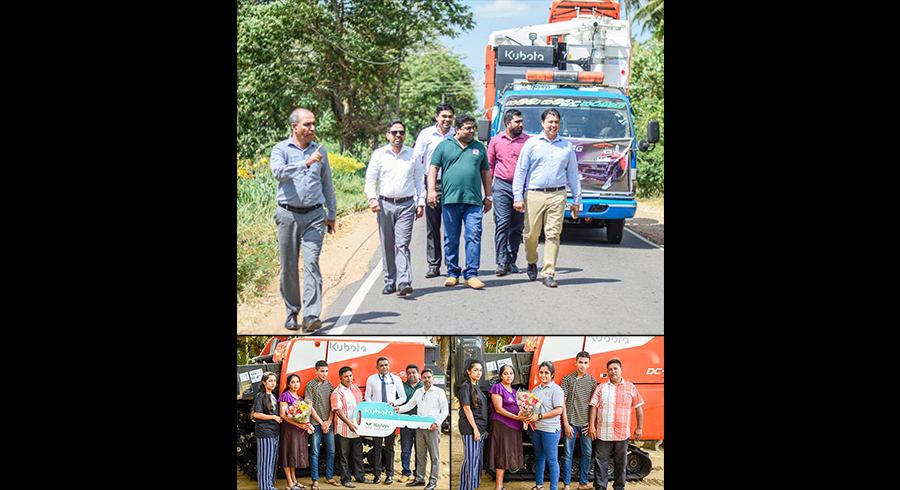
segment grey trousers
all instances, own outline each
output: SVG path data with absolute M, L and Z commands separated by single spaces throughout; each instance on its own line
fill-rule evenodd
M 437 430 L 432 431 L 428 429 L 416 429 L 416 480 L 425 481 L 426 471 L 426 451 L 431 460 L 429 484 L 435 484 L 438 480 L 440 468 L 439 446 L 441 431 L 440 426 Z
M 411 199 L 405 202 L 397 204 L 379 198 L 381 212 L 377 214 L 383 257 L 383 277 L 386 284 L 412 283 L 412 275 L 410 267 L 410 255 L 409 246 L 411 239 L 416 209 L 415 199 Z
M 513 195 L 512 184 L 499 178 L 494 178 L 492 188 L 494 198 L 493 209 L 495 224 L 495 248 L 497 264 L 516 264 L 520 244 L 523 240 L 523 235 L 525 215 L 513 208 L 514 199 Z
M 275 220 L 277 224 L 281 266 L 281 292 L 288 314 L 301 312 L 301 306 L 306 307 L 304 316 L 319 317 L 322 311 L 322 278 L 319 266 L 319 259 L 325 231 L 325 221 L 326 213 L 323 207 L 304 214 L 291 212 L 277 205 L 275 215 Z M 301 248 L 303 261 L 303 296 L 301 305 L 301 299 L 298 268 Z

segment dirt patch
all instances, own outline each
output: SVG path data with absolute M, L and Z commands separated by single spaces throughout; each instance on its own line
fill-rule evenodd
M 319 262 L 323 277 L 323 312 L 320 318 L 327 318 L 329 306 L 347 285 L 359 280 L 364 276 L 369 261 L 380 246 L 376 217 L 371 211 L 365 210 L 338 220 L 336 234 L 326 235 Z M 286 334 L 296 335 L 300 332 L 289 331 L 284 326 L 286 313 L 280 291 L 280 280 L 277 275 L 273 281 L 263 289 L 261 296 L 237 307 L 237 335 Z M 299 267 L 302 287 L 302 260 Z
M 642 200 L 638 202 L 637 210 L 634 218 L 626 219 L 626 226 L 631 230 L 646 238 L 657 245 L 664 246 L 664 198 L 654 198 L 656 199 Z
M 640 481 L 626 481 L 626 490 L 656 490 L 664 487 L 664 449 L 656 450 L 646 447 L 640 448 L 649 453 L 653 468 L 647 477 Z M 455 404 L 455 399 L 450 411 L 451 423 L 452 450 L 451 461 L 452 472 L 451 477 L 455 489 L 458 484 L 458 477 L 463 459 L 463 453 L 462 440 L 458 430 L 458 409 L 453 408 Z M 502 483 L 506 490 L 529 490 L 535 486 L 535 480 L 524 480 L 512 481 L 508 480 Z M 494 490 L 497 482 L 488 473 L 484 471 L 478 490 Z M 550 490 L 550 482 L 545 479 L 543 486 L 544 490 Z M 577 490 L 578 486 L 577 477 L 569 489 Z M 565 484 L 560 480 L 557 490 L 563 490 Z M 612 480 L 608 484 L 608 488 L 612 489 Z

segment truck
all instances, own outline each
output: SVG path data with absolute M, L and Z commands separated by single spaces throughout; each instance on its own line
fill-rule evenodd
M 575 149 L 583 201 L 576 219 L 571 216 L 572 193 L 568 188 L 564 224 L 605 228 L 608 243 L 619 244 L 623 235 L 625 219 L 634 217 L 636 210 L 637 151 L 651 151 L 659 139 L 659 122 L 651 119 L 647 126 L 647 140 L 636 140 L 630 94 L 631 33 L 629 20 L 619 19 L 619 4 L 608 0 L 560 0 L 552 2 L 549 23 L 491 32 L 486 49 L 484 96 L 484 117 L 478 120 L 478 138 L 485 142 L 504 130 L 503 115 L 510 109 L 519 109 L 524 120 L 524 134 L 535 135 L 542 133 L 541 115 L 546 109 L 555 108 L 561 115 L 559 136 L 571 142 Z
M 237 466 L 254 481 L 257 473 L 257 448 L 252 411 L 253 400 L 258 392 L 259 382 L 264 372 L 274 372 L 278 378 L 277 392 L 281 393 L 285 388 L 288 375 L 296 373 L 302 378 L 299 394 L 305 396 L 305 385 L 315 377 L 315 363 L 321 359 L 329 363 L 329 371 L 326 379 L 337 387 L 340 383 L 338 369 L 347 365 L 353 370 L 354 380 L 364 393 L 368 377 L 377 373 L 376 360 L 383 356 L 390 360 L 391 373 L 406 380 L 406 365 L 416 364 L 422 369 L 429 368 L 433 371 L 434 385 L 445 390 L 449 388 L 447 375 L 437 364 L 440 354 L 440 347 L 429 343 L 422 337 L 373 337 L 326 339 L 314 339 L 306 337 L 293 338 L 285 336 L 271 337 L 258 356 L 252 358 L 248 365 L 237 365 Z M 368 457 L 373 445 L 371 437 L 363 437 L 363 455 L 365 472 L 373 472 Z M 319 457 L 320 475 L 325 473 L 325 457 Z M 299 468 L 295 471 L 301 476 L 308 476 L 310 469 Z M 449 416 L 442 426 L 442 432 L 449 433 Z M 283 476 L 283 469 L 278 468 L 279 474 Z M 323 446 L 319 454 L 326 454 Z
M 554 383 L 560 384 L 563 377 L 575 371 L 575 355 L 582 350 L 588 352 L 592 358 L 588 373 L 594 376 L 600 384 L 607 378 L 606 363 L 612 359 L 618 359 L 622 364 L 623 378 L 635 384 L 645 402 L 643 408 L 643 433 L 641 441 L 658 449 L 664 440 L 664 338 L 660 336 L 542 336 L 516 337 L 498 353 L 485 353 L 484 337 L 457 336 L 454 341 L 454 351 L 451 355 L 454 391 L 458 390 L 466 375 L 464 369 L 468 359 L 476 359 L 483 365 L 483 374 L 478 386 L 490 401 L 490 388 L 499 382 L 500 369 L 506 364 L 512 365 L 515 375 L 512 384 L 513 388 L 530 391 L 539 384 L 538 367 L 542 361 L 551 361 L 555 369 Z M 650 454 L 633 443 L 629 443 L 627 458 L 626 481 L 642 480 L 653 469 Z M 523 430 L 524 468 L 507 470 L 504 477 L 508 480 L 533 480 L 535 475 L 535 456 L 528 432 Z M 572 461 L 572 475 L 575 482 L 580 471 L 580 444 L 576 444 Z M 563 460 L 564 448 L 561 436 L 558 451 L 560 465 Z M 589 476 L 592 481 L 596 468 L 592 460 Z M 636 428 L 636 416 L 632 410 L 631 428 Z M 614 465 L 611 457 L 608 466 L 611 472 Z M 496 476 L 494 471 L 486 469 L 491 476 Z M 545 467 L 548 479 L 550 467 Z M 485 443 L 490 444 L 490 433 Z M 483 468 L 489 468 L 485 460 Z

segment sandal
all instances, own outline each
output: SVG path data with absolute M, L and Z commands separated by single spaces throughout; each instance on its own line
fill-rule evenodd
M 314 481 L 312 484 L 311 488 L 314 490 L 320 490 L 319 482 L 318 481 Z
M 329 480 L 325 480 L 326 483 L 337 486 L 341 486 L 341 483 L 340 483 L 336 481 L 333 478 Z
M 356 485 L 351 482 L 347 482 L 349 483 L 343 483 L 342 486 L 349 488 L 356 488 Z

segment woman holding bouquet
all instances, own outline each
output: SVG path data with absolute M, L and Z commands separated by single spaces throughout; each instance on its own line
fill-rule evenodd
M 474 359 L 469 359 L 466 364 L 465 371 L 465 380 L 460 387 L 458 398 L 461 408 L 459 412 L 459 430 L 463 443 L 464 457 L 459 476 L 459 485 L 458 490 L 473 490 L 479 486 L 482 469 L 482 458 L 483 444 L 488 422 L 488 400 L 478 387 L 478 383 L 482 375 L 483 369 L 482 364 Z
M 266 372 L 262 375 L 252 410 L 252 415 L 255 422 L 255 434 L 257 438 L 257 482 L 260 490 L 275 490 L 275 470 L 278 456 L 279 426 L 282 422 L 279 406 L 272 392 L 276 389 L 276 375 L 271 372 Z
M 534 429 L 530 432 L 535 455 L 535 487 L 531 490 L 543 490 L 543 484 L 545 464 L 550 464 L 550 490 L 557 490 L 560 472 L 557 449 L 560 440 L 561 420 L 564 404 L 564 394 L 560 386 L 552 381 L 555 374 L 555 369 L 551 361 L 545 361 L 540 364 L 538 373 L 541 384 L 533 388 L 532 393 L 538 397 L 541 401 L 534 413 L 525 418 L 525 422 L 533 424 Z
M 304 468 L 309 466 L 308 459 L 308 438 L 307 431 L 309 427 L 308 421 L 304 423 L 298 422 L 287 415 L 288 409 L 296 403 L 303 401 L 303 397 L 297 393 L 301 385 L 301 378 L 296 374 L 290 374 L 287 379 L 287 385 L 285 390 L 278 399 L 283 417 L 281 428 L 280 460 L 288 480 L 286 490 L 303 489 L 307 487 L 296 481 L 295 468 Z
M 503 477 L 506 469 L 518 469 L 524 467 L 522 435 L 522 421 L 526 418 L 519 415 L 516 392 L 511 385 L 516 373 L 511 365 L 504 365 L 500 371 L 500 378 L 501 382 L 493 386 L 490 390 L 493 408 L 493 412 L 490 417 L 490 439 L 488 463 L 488 469 L 496 469 L 496 490 L 503 490 Z

